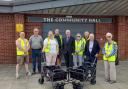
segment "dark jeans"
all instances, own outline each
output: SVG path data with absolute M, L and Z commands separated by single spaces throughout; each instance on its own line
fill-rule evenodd
M 71 53 L 67 52 L 68 53 L 64 53 L 64 57 L 67 69 L 69 67 L 73 67 L 73 55 Z
M 32 62 L 33 68 L 33 72 L 36 72 L 36 64 L 38 64 L 38 72 L 41 72 L 41 49 L 32 49 Z

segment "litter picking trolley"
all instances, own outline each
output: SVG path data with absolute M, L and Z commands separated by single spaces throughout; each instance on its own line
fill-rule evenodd
M 75 68 L 70 69 L 69 73 L 70 71 L 70 78 L 74 79 L 72 81 L 73 85 L 73 89 L 83 89 L 83 88 L 85 84 L 85 82 L 90 81 L 91 81 L 91 78 L 92 80 L 95 76 L 96 68 L 96 57 L 92 63 L 88 62 L 90 61 L 85 61 L 82 66 Z

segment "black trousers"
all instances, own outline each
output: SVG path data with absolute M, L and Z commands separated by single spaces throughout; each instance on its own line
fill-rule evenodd
M 73 57 L 72 53 L 66 52 L 65 54 L 64 52 L 64 57 L 66 65 L 67 68 L 72 67 L 73 67 Z

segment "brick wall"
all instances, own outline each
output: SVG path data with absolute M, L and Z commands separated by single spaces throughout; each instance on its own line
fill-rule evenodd
M 117 17 L 117 21 L 118 35 L 118 39 L 119 53 L 119 59 L 120 57 L 123 61 L 124 60 L 128 58 L 128 44 L 127 46 L 128 40 L 128 17 L 120 16 L 121 17 Z
M 0 14 L 0 63 L 6 64 L 10 63 L 14 63 L 16 58 L 15 53 L 15 35 L 14 20 L 14 15 L 8 14 L 10 15 L 6 14 Z

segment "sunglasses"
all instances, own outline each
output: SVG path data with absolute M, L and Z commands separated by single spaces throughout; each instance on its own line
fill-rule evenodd
M 80 37 L 82 36 L 78 36 L 76 37 Z

